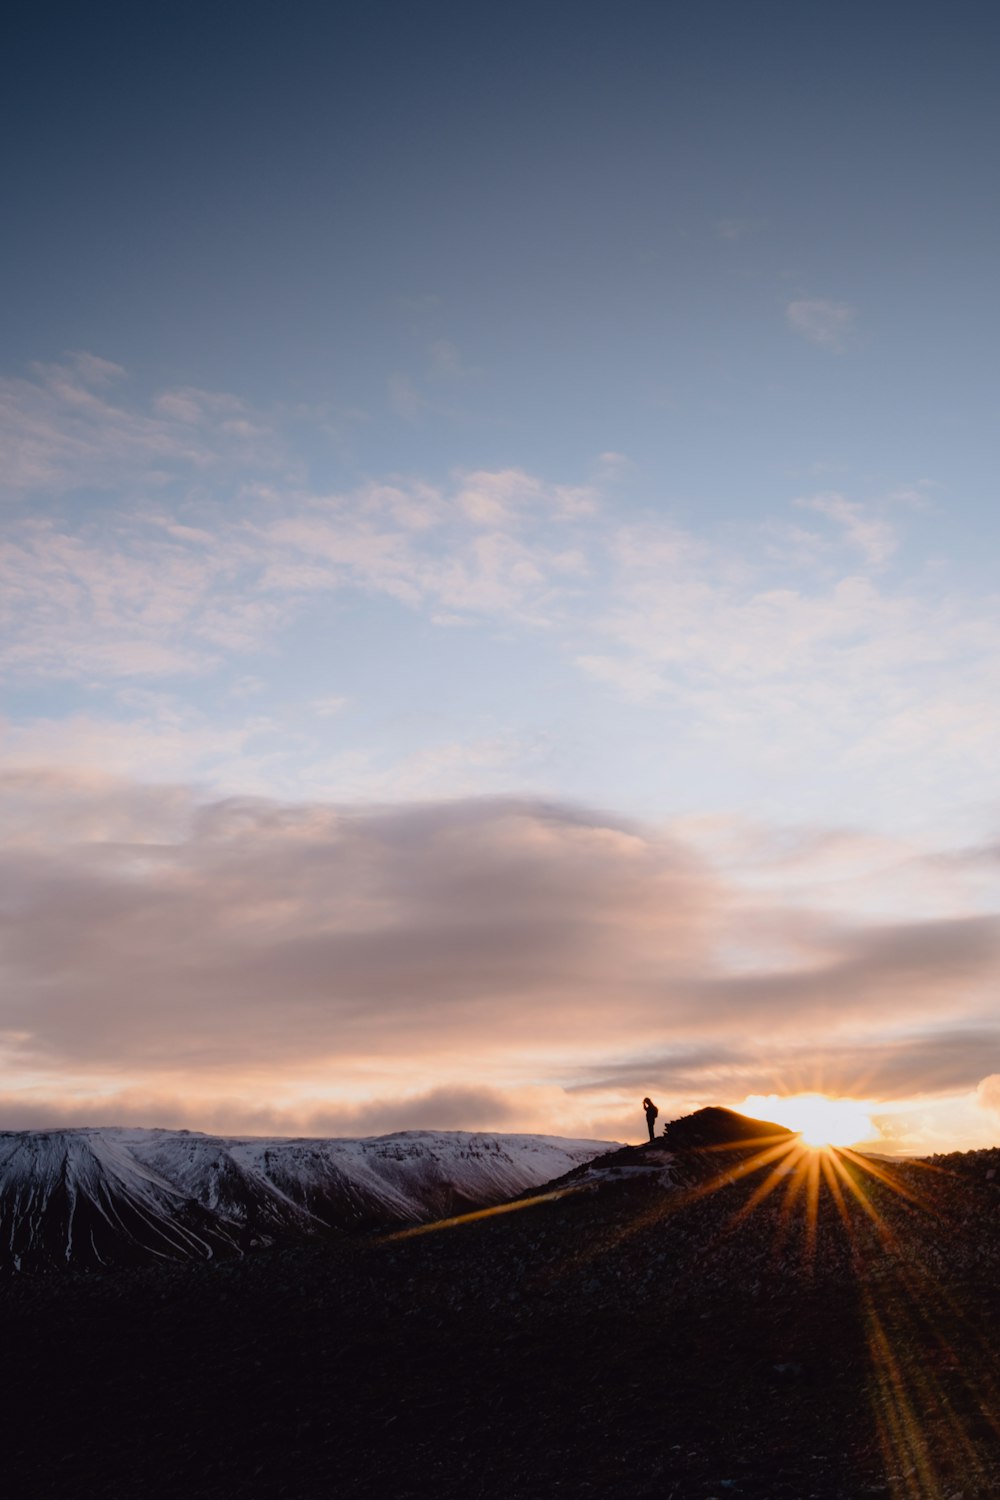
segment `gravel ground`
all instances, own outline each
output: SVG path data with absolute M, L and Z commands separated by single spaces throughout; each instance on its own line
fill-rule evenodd
M 92 1276 L 18 1278 L 0 1288 L 4 1359 L 4 1482 L 14 1500 L 262 1497 L 461 1497 L 466 1500 L 553 1496 L 855 1500 L 868 1494 L 911 1500 L 1000 1496 L 1000 1218 L 994 1152 L 875 1169 L 887 1180 L 847 1163 L 839 1203 L 824 1184 L 811 1223 L 807 1195 L 785 1177 L 764 1201 L 751 1202 L 763 1174 L 739 1175 L 746 1152 L 675 1152 L 675 1186 L 628 1172 L 628 1165 L 667 1161 L 662 1142 L 619 1157 L 626 1169 L 605 1186 L 416 1236 L 379 1241 L 332 1238 L 224 1263 Z

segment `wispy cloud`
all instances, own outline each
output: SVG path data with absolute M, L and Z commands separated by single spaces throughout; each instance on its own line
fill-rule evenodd
M 684 742 L 718 747 L 738 736 L 742 767 L 829 764 L 874 768 L 895 764 L 913 796 L 915 779 L 984 778 L 988 758 L 1000 741 L 1000 713 L 992 710 L 1000 692 L 1000 612 L 992 597 L 951 597 L 913 581 L 901 584 L 876 577 L 893 546 L 894 533 L 879 517 L 839 496 L 823 496 L 810 506 L 836 521 L 848 548 L 862 551 L 870 570 L 862 575 L 836 554 L 832 539 L 789 561 L 771 556 L 769 545 L 725 545 L 656 524 L 630 527 L 612 542 L 615 569 L 577 657 L 581 669 L 634 702 L 669 704 Z
M 860 551 L 868 563 L 875 567 L 884 564 L 895 550 L 898 543 L 895 529 L 883 518 L 873 514 L 859 503 L 850 501 L 838 493 L 826 493 L 797 500 L 796 504 L 802 508 L 824 515 L 842 527 L 850 543 Z
M 402 755 L 374 746 L 329 754 L 318 760 L 307 759 L 297 770 L 298 784 L 310 788 L 310 794 L 334 799 L 395 803 L 403 800 L 515 793 L 523 786 L 525 775 L 550 749 L 543 736 L 523 737 L 514 732 L 502 732 L 460 739 L 438 740 Z M 272 781 L 281 768 L 272 764 L 270 770 Z
M 789 327 L 795 332 L 813 343 L 837 353 L 843 353 L 847 347 L 856 323 L 857 310 L 848 303 L 819 299 L 797 299 L 787 304 L 785 314 Z
M 575 483 L 549 479 L 514 465 L 461 470 L 443 482 L 396 475 L 317 495 L 271 460 L 282 451 L 280 426 L 228 396 L 182 387 L 140 401 L 119 368 L 82 355 L 23 384 L 47 415 L 47 459 L 31 471 L 32 482 L 90 486 L 102 475 L 111 488 L 104 499 L 12 508 L 0 551 L 0 671 L 19 686 L 64 683 L 109 690 L 133 683 L 196 687 L 213 673 L 224 697 L 279 671 L 293 628 L 309 613 L 338 639 L 348 604 L 374 600 L 446 627 L 508 632 L 522 644 L 539 635 L 579 676 L 566 686 L 583 695 L 588 683 L 670 720 L 670 750 L 726 784 L 726 747 L 739 743 L 741 774 L 806 778 L 821 764 L 862 780 L 886 803 L 955 781 L 975 796 L 993 774 L 1000 729 L 1000 608 L 990 595 L 946 593 L 937 574 L 902 576 L 897 557 L 899 490 L 870 500 L 828 490 L 795 502 L 800 523 L 791 528 L 780 512 L 738 534 L 691 530 L 629 512 L 616 499 L 626 465 L 619 454 L 600 454 L 591 475 Z M 385 767 L 355 743 L 339 767 L 354 785 L 383 776 Z M 501 743 L 505 727 L 464 724 L 441 745 Z M 434 755 L 425 741 L 400 751 L 415 764 Z M 157 454 L 164 483 L 154 491 L 143 476 Z M 336 679 L 312 696 L 338 698 L 345 684 Z M 88 458 L 75 466 L 82 422 Z M 81 725 L 98 717 L 73 703 Z
M 331 718 L 338 715 L 344 711 L 350 700 L 342 695 L 334 695 L 311 699 L 310 706 L 314 713 L 323 718 Z
M 129 389 L 127 373 L 119 366 L 88 353 L 69 355 L 60 363 L 35 366 L 32 379 L 0 379 L 0 492 L 10 497 L 40 491 L 56 495 L 87 488 L 116 491 L 132 482 L 156 493 L 178 476 L 199 477 L 229 471 L 272 470 L 280 458 L 274 430 L 245 404 L 233 396 L 188 388 L 164 392 L 144 406 Z
M 0 543 L 1 618 L 5 637 L 0 666 L 7 674 L 105 680 L 185 676 L 213 670 L 226 660 L 269 649 L 311 596 L 354 590 L 380 595 L 443 619 L 492 617 L 541 627 L 588 566 L 574 528 L 597 508 L 597 488 L 548 483 L 519 469 L 459 473 L 447 489 L 416 481 L 373 483 L 332 497 L 243 493 L 236 504 L 132 504 L 88 510 L 75 521 L 32 517 L 13 519 Z
M 19 723 L 0 721 L 0 768 L 45 766 L 85 776 L 96 773 L 143 777 L 153 781 L 185 776 L 215 781 L 238 770 L 239 779 L 245 784 L 252 773 L 254 744 L 278 738 L 275 724 L 260 716 L 227 726 L 167 700 L 135 704 L 127 693 L 119 702 L 119 713 L 128 717 L 102 717 L 82 712 L 61 717 L 41 717 Z M 281 742 L 287 754 L 290 735 L 286 725 L 281 729 Z
M 145 679 L 198 673 L 215 665 L 223 654 L 243 652 L 265 643 L 288 617 L 283 601 L 252 586 L 261 563 L 235 533 L 182 526 L 154 514 L 100 516 L 68 528 L 48 519 L 14 522 L 0 546 L 0 580 L 4 586 L 0 617 L 6 629 L 0 664 L 8 675 L 29 672 L 55 678 Z

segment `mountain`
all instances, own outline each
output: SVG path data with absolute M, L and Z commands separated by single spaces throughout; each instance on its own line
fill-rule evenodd
M 250 1247 L 328 1231 L 369 1230 L 416 1223 L 502 1202 L 598 1155 L 609 1143 L 545 1136 L 411 1131 L 367 1139 L 297 1139 L 223 1138 L 185 1131 L 82 1128 L 0 1134 L 0 1271 L 137 1265 L 162 1260 L 207 1260 L 239 1254 Z

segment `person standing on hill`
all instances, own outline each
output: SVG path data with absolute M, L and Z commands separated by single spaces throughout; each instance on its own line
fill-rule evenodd
M 658 1109 L 651 1099 L 647 1097 L 643 1099 L 643 1108 L 645 1112 L 646 1121 L 648 1129 L 650 1142 L 654 1141 L 655 1128 L 655 1124 L 658 1114 Z

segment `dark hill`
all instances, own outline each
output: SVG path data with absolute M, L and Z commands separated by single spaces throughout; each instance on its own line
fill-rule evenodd
M 554 1182 L 526 1191 L 524 1198 L 543 1196 L 551 1189 L 580 1184 L 601 1187 L 620 1179 L 631 1181 L 654 1177 L 662 1186 L 688 1187 L 720 1174 L 727 1156 L 742 1157 L 749 1151 L 796 1140 L 795 1133 L 779 1125 L 747 1117 L 726 1108 L 710 1106 L 666 1124 L 662 1133 L 651 1141 L 614 1149 L 572 1169 Z
M 728 1109 L 714 1106 L 702 1109 L 692 1114 L 667 1123 L 661 1137 L 668 1149 L 715 1148 L 750 1145 L 766 1140 L 770 1142 L 793 1138 L 794 1133 L 779 1125 L 747 1117 Z
M 1000 1495 L 1000 1203 L 992 1158 L 873 1164 L 843 1152 L 827 1159 L 797 1149 L 755 1173 L 760 1136 L 752 1131 L 743 1142 L 638 1148 L 588 1179 L 586 1171 L 561 1195 L 406 1238 L 337 1241 L 264 1251 L 243 1260 L 102 1275 L 22 1278 L 2 1288 L 6 1491 L 15 1497 L 298 1500 L 390 1496 L 395 1500 L 540 1500 L 562 1495 L 600 1500 L 808 1500 L 956 1500 Z

